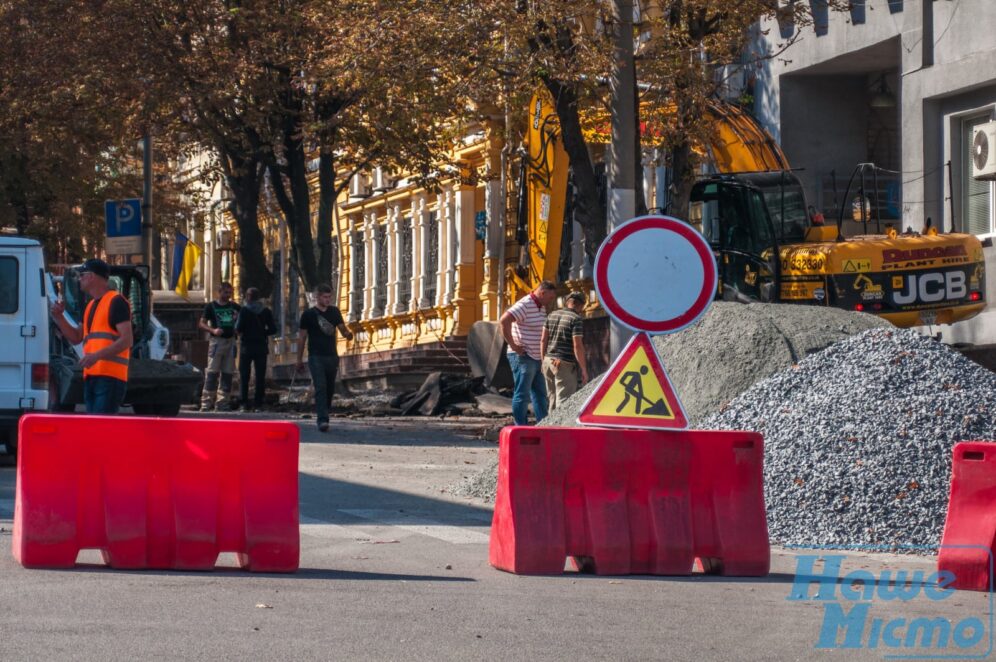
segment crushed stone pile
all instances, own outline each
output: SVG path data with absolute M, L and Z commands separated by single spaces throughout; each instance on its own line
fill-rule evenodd
M 699 422 L 754 384 L 839 341 L 871 328 L 893 328 L 890 324 L 875 316 L 827 307 L 753 303 L 749 304 L 716 301 L 697 323 L 675 334 L 655 337 L 653 342 L 678 393 L 692 426 L 699 427 Z M 577 417 L 584 403 L 601 381 L 596 378 L 549 415 L 541 424 L 553 426 L 575 426 Z M 498 465 L 492 464 L 451 489 L 457 494 L 484 499 L 494 499 Z
M 936 545 L 940 542 L 948 501 L 952 447 L 957 441 L 993 439 L 996 432 L 996 374 L 974 363 L 944 345 L 908 329 L 873 329 L 849 338 L 746 390 L 722 411 L 702 421 L 701 428 L 754 430 L 763 434 L 765 445 L 765 492 L 771 543 L 787 545 L 868 545 L 896 547 Z
M 755 303 L 747 304 L 716 301 L 697 323 L 675 334 L 655 337 L 653 341 L 693 427 L 753 384 L 845 338 L 871 328 L 892 328 L 888 322 L 872 315 L 825 307 Z M 596 378 L 549 415 L 541 424 L 552 426 L 573 426 L 583 405 L 601 380 Z

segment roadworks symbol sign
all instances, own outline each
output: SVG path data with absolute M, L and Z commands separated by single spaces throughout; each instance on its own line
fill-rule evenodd
M 686 429 L 689 423 L 680 402 L 648 335 L 640 333 L 634 336 L 612 366 L 583 408 L 578 418 L 580 424 L 597 426 L 674 429 Z

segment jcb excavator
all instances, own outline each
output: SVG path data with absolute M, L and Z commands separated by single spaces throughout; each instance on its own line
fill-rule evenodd
M 826 305 L 876 314 L 901 327 L 929 324 L 949 324 L 975 316 L 985 308 L 985 270 L 981 242 L 973 235 L 937 232 L 935 228 L 900 233 L 874 217 L 874 232 L 868 232 L 872 221 L 867 199 L 859 195 L 861 233 L 845 237 L 839 229 L 845 226 L 842 215 L 836 225 L 823 223 L 822 216 L 807 204 L 803 187 L 776 142 L 748 115 L 736 107 L 713 101 L 709 111 L 716 124 L 716 140 L 708 149 L 717 174 L 703 178 L 693 187 L 688 221 L 704 234 L 716 253 L 719 272 L 718 299 Z M 556 279 L 561 253 L 569 161 L 560 141 L 559 127 L 551 99 L 540 90 L 531 101 L 526 153 L 521 178 L 519 214 L 527 221 L 519 237 L 524 249 L 519 267 L 508 270 L 508 279 L 524 294 L 542 279 Z M 862 164 L 857 171 L 863 178 L 870 164 Z

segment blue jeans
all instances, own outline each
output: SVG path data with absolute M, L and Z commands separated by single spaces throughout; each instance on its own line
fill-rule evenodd
M 531 400 L 537 423 L 547 416 L 548 410 L 548 397 L 544 378 L 541 373 L 541 362 L 527 355 L 519 355 L 512 352 L 507 355 L 514 378 L 514 390 L 512 400 L 513 417 L 516 425 L 527 425 L 527 397 Z
M 124 399 L 127 386 L 126 382 L 111 377 L 101 376 L 92 376 L 84 379 L 84 401 L 86 412 L 90 414 L 117 414 Z
M 308 365 L 311 375 L 315 392 L 316 416 L 318 425 L 329 422 L 329 414 L 339 362 L 338 356 L 332 355 L 308 355 Z

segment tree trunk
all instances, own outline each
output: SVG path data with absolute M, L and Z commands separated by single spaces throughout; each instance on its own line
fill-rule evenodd
M 682 143 L 674 147 L 671 154 L 672 180 L 673 181 L 671 194 L 668 199 L 668 213 L 678 218 L 687 220 L 691 190 L 695 181 L 695 173 L 692 163 L 691 144 L 684 140 Z
M 283 164 L 272 160 L 269 165 L 270 183 L 286 221 L 298 273 L 306 290 L 312 290 L 326 279 L 319 275 L 319 268 L 315 253 L 315 244 L 312 233 L 310 205 L 310 188 L 308 182 L 307 161 L 300 118 L 304 104 L 287 82 L 288 89 L 284 96 L 284 115 L 282 119 L 281 133 Z
M 319 252 L 317 269 L 319 281 L 323 283 L 330 283 L 333 267 L 333 222 L 334 204 L 336 198 L 334 156 L 329 149 L 322 149 L 319 159 L 319 204 L 316 236 Z
M 257 287 L 264 298 L 270 296 L 273 288 L 274 276 L 267 266 L 263 248 L 263 235 L 259 227 L 258 216 L 259 194 L 263 168 L 258 158 L 246 159 L 229 151 L 222 153 L 222 161 L 225 166 L 226 182 L 233 195 L 228 207 L 230 212 L 235 219 L 239 232 L 239 254 L 241 263 L 240 278 L 240 287 L 243 291 L 249 287 Z
M 571 87 L 555 79 L 544 77 L 543 82 L 552 95 L 560 124 L 562 140 L 572 169 L 577 195 L 574 201 L 575 217 L 581 226 L 585 241 L 585 251 L 593 259 L 606 235 L 607 214 L 604 202 L 599 195 L 598 178 L 583 135 L 578 109 L 577 94 Z
M 31 223 L 32 217 L 31 212 L 25 199 L 19 199 L 14 203 L 15 211 L 15 220 L 16 234 L 20 236 L 24 236 Z

